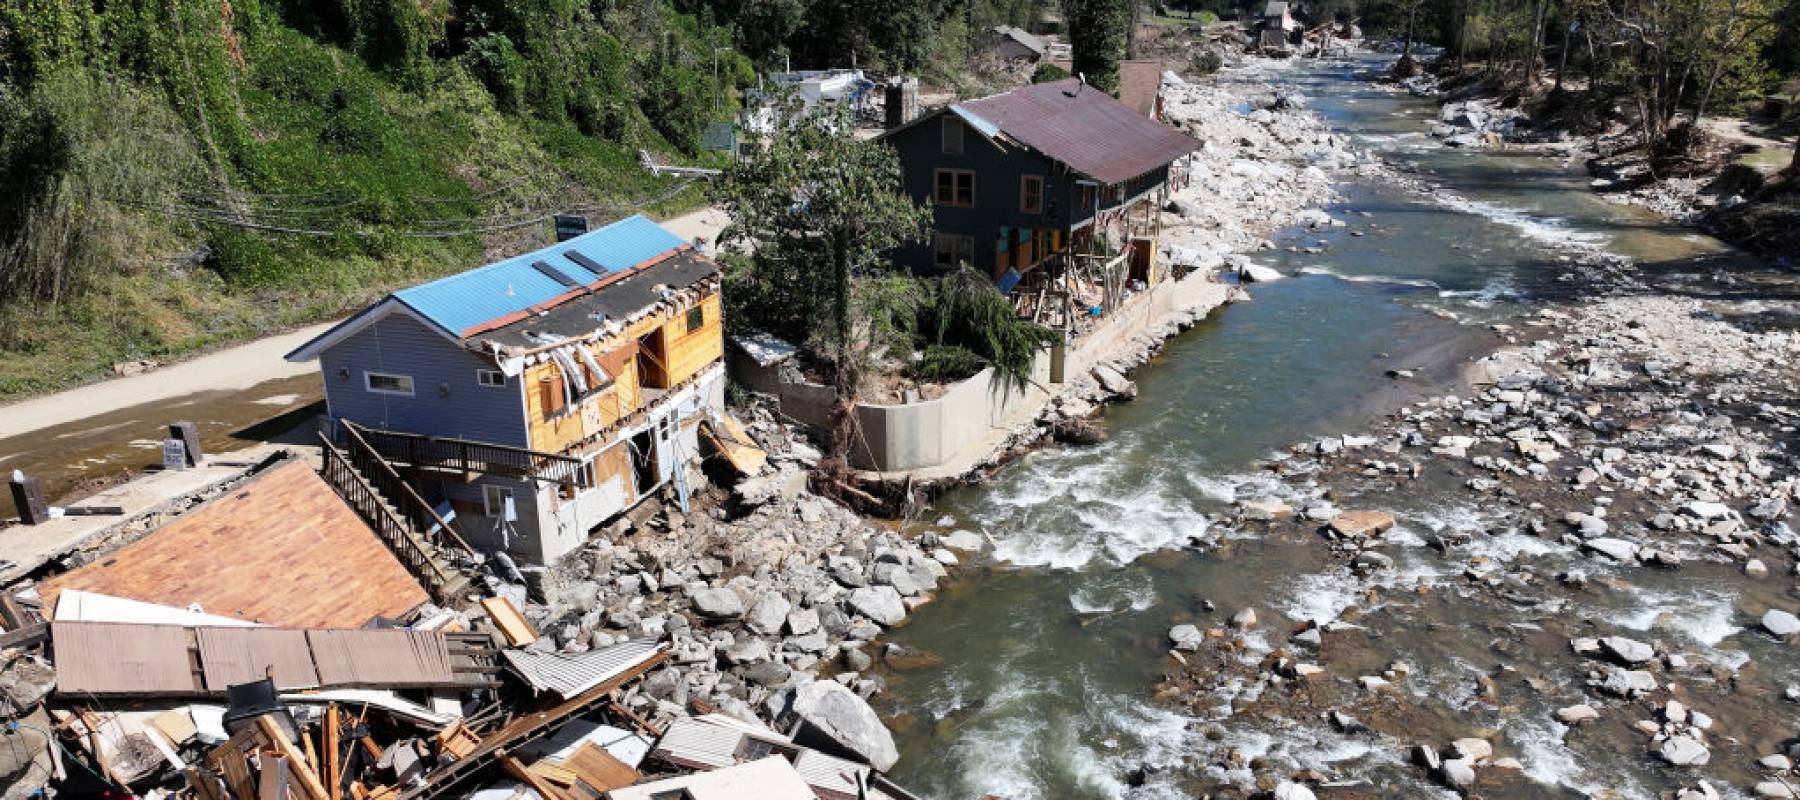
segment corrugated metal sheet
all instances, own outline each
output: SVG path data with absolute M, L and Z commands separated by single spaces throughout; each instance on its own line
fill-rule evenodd
M 1073 79 L 1026 86 L 1017 90 L 952 106 L 965 120 L 971 115 L 992 125 L 1010 137 L 1105 184 L 1119 183 L 1161 167 L 1198 148 L 1200 143 L 1192 137 L 1138 113 L 1107 94 Z
M 789 739 L 771 731 L 757 730 L 739 721 L 714 714 L 693 718 L 684 718 L 672 721 L 651 753 L 656 759 L 694 769 L 716 769 L 737 764 L 740 745 L 747 736 L 793 748 L 798 754 L 793 763 L 796 770 L 821 798 L 852 800 L 856 797 L 855 775 L 867 773 L 869 766 L 795 745 Z
M 268 628 L 222 627 L 194 629 L 207 690 L 222 694 L 229 686 L 257 681 L 269 676 L 280 689 L 303 689 L 316 687 L 320 683 L 309 648 L 305 631 Z
M 453 336 L 485 323 L 525 310 L 568 292 L 570 288 L 531 266 L 540 260 L 586 285 L 604 277 L 586 265 L 596 265 L 610 274 L 634 267 L 685 244 L 684 240 L 641 215 L 636 215 L 552 246 L 396 292 L 396 298 Z
M 198 678 L 190 668 L 188 656 L 189 639 L 186 627 L 130 624 L 56 621 L 51 624 L 53 656 L 59 694 L 76 695 L 110 693 L 125 693 L 147 695 L 193 693 L 201 688 Z
M 455 681 L 446 638 L 441 632 L 392 629 L 388 630 L 315 630 L 305 632 L 321 683 L 327 685 L 348 685 L 449 684 Z
M 112 695 L 220 695 L 231 685 L 272 677 L 281 691 L 328 686 L 359 686 L 371 688 L 416 688 L 455 684 L 445 633 L 437 631 L 385 630 L 304 630 L 258 627 L 201 627 L 57 621 L 51 627 L 59 690 Z M 197 652 L 197 665 L 189 652 Z
M 537 691 L 552 693 L 566 699 L 574 697 L 653 658 L 668 647 L 654 639 L 636 639 L 605 648 L 576 654 L 513 649 L 503 651 L 503 655 L 512 669 Z

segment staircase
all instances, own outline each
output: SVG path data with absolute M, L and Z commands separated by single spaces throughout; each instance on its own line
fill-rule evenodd
M 340 448 L 321 432 L 322 456 L 321 475 L 376 533 L 398 559 L 440 604 L 455 607 L 463 605 L 473 587 L 475 552 L 435 510 L 386 462 L 354 428 L 344 427 L 344 448 Z

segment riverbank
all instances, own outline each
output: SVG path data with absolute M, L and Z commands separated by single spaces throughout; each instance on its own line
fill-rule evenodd
M 899 736 L 902 780 L 934 796 L 1065 798 L 1455 796 L 1445 781 L 1472 773 L 1481 797 L 1669 797 L 1684 789 L 1746 795 L 1779 776 L 1758 762 L 1786 748 L 1786 683 L 1800 683 L 1789 644 L 1761 631 L 1769 609 L 1794 610 L 1793 555 L 1752 511 L 1791 479 L 1791 354 L 1776 337 L 1794 328 L 1792 276 L 1593 198 L 1579 174 L 1545 157 L 1442 147 L 1423 135 L 1437 108 L 1358 84 L 1369 58 L 1284 68 L 1339 130 L 1389 163 L 1361 166 L 1326 212 L 1344 228 L 1289 228 L 1252 259 L 1288 276 L 1177 340 L 1153 368 L 1136 373 L 1143 395 L 1107 413 L 1107 445 L 1033 453 L 983 487 L 942 498 L 943 531 L 978 530 L 996 545 L 887 639 L 933 657 L 890 672 L 882 709 Z M 1743 520 L 1726 543 L 1685 509 L 1695 502 L 1721 502 Z M 1653 661 L 1629 665 L 1587 654 L 1610 636 L 1649 646 Z M 1637 547 L 1628 563 L 1609 562 L 1590 540 L 1619 539 Z M 1656 692 L 1626 700 L 1605 687 L 1645 685 L 1608 667 L 1655 679 Z M 1447 358 L 1438 371 L 1413 369 L 1436 344 Z M 1737 379 L 1687 381 L 1689 370 L 1738 371 Z M 1757 444 L 1722 460 L 1700 446 Z M 1344 409 L 1378 409 L 1367 422 Z
M 1471 69 L 1460 71 L 1446 65 L 1436 74 L 1421 74 L 1395 84 L 1414 95 L 1439 99 L 1443 107 L 1430 135 L 1451 147 L 1522 149 L 1582 163 L 1592 177 L 1590 188 L 1606 199 L 1649 209 L 1671 221 L 1691 225 L 1734 244 L 1773 258 L 1791 257 L 1800 246 L 1794 230 L 1800 226 L 1800 174 L 1792 170 L 1796 142 L 1785 142 L 1773 131 L 1752 133 L 1744 119 L 1708 118 L 1695 125 L 1681 122 L 1670 134 L 1674 143 L 1651 154 L 1641 145 L 1638 132 L 1619 122 L 1604 123 L 1575 112 L 1581 93 L 1542 88 L 1531 93 L 1514 84 L 1496 81 Z M 1391 81 L 1392 76 L 1385 72 L 1370 77 Z

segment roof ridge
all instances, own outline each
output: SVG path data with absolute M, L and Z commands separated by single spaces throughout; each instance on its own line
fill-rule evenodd
M 391 291 L 388 295 L 396 297 L 402 292 L 426 288 L 469 275 L 516 262 L 531 256 L 549 253 L 558 249 L 572 246 L 584 239 L 602 233 L 640 217 L 655 223 L 640 212 L 619 219 L 570 239 L 557 242 L 532 250 L 495 260 L 457 272 L 442 276 L 423 283 L 416 284 Z

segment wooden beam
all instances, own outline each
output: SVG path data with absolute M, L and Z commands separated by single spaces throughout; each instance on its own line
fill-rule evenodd
M 290 771 L 299 781 L 307 796 L 313 800 L 330 800 L 318 776 L 308 765 L 299 749 L 289 740 L 270 714 L 256 717 L 256 724 L 266 739 L 288 759 Z
M 540 795 L 543 800 L 568 800 L 562 792 L 542 777 L 527 768 L 516 759 L 505 753 L 497 754 L 496 760 L 509 775 L 527 784 Z
M 324 717 L 321 745 L 324 751 L 325 762 L 323 766 L 325 783 L 329 800 L 337 800 L 340 796 L 340 757 L 338 753 L 339 741 L 339 731 L 341 722 L 339 706 L 334 702 L 328 704 Z

